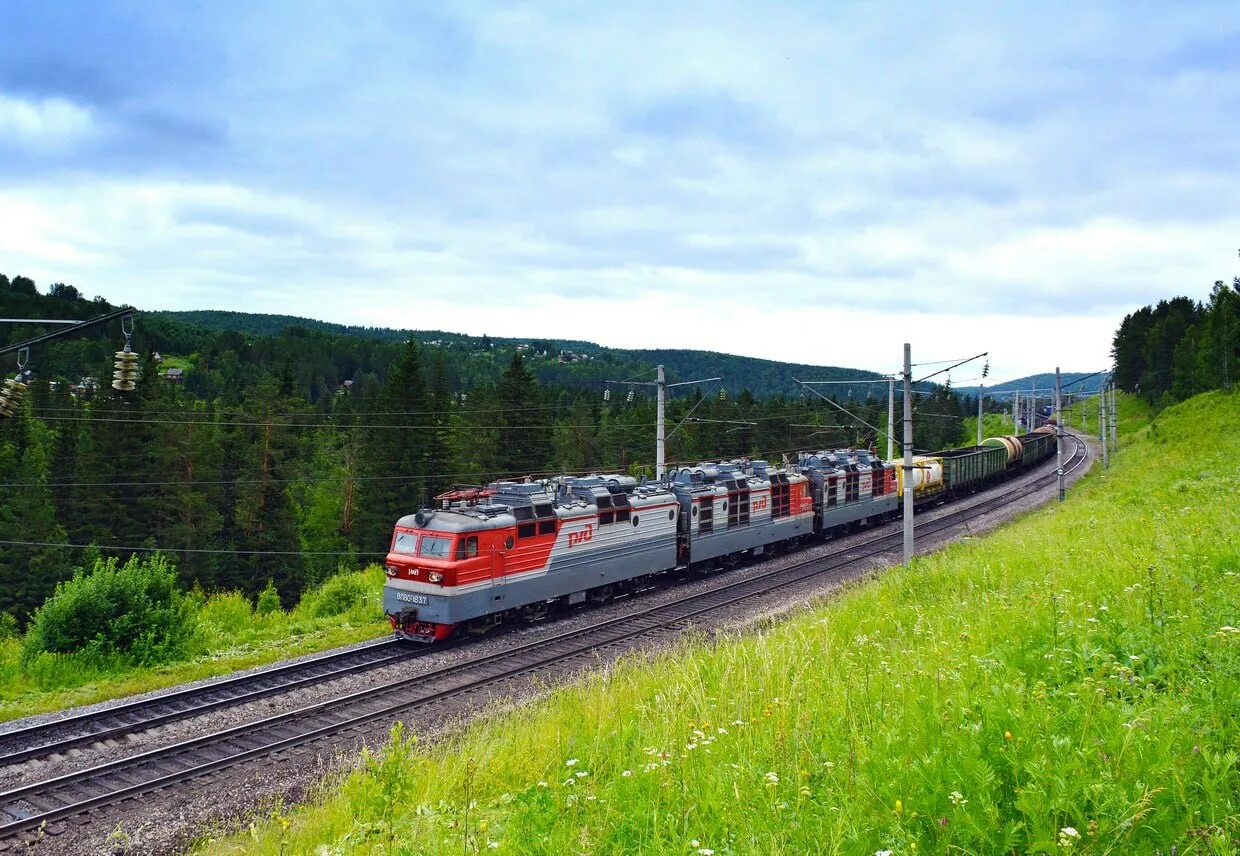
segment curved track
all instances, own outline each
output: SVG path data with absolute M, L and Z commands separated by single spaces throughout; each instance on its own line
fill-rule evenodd
M 398 718 L 419 707 L 456 696 L 463 696 L 559 664 L 592 660 L 598 651 L 679 630 L 696 619 L 745 599 L 775 591 L 817 577 L 843 579 L 845 569 L 859 560 L 888 552 L 902 543 L 902 532 L 896 531 L 869 539 L 829 555 L 809 558 L 763 576 L 730 581 L 722 574 L 713 587 L 658 606 L 603 620 L 585 627 L 468 660 L 157 749 L 0 793 L 0 841 L 89 810 L 174 785 L 221 769 L 355 729 L 376 721 Z M 1055 476 L 1053 472 L 967 507 L 949 512 L 916 528 L 922 534 L 942 532 L 1020 500 Z M 1069 434 L 1077 447 L 1064 463 L 1065 472 L 1073 471 L 1088 459 L 1084 442 Z

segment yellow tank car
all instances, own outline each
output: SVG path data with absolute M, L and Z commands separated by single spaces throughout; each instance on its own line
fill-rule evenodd
M 942 458 L 930 456 L 914 456 L 911 479 L 915 501 L 919 502 L 942 493 L 944 489 L 944 467 Z M 903 498 L 905 487 L 905 478 L 902 458 L 891 462 L 895 467 L 898 483 L 899 494 Z

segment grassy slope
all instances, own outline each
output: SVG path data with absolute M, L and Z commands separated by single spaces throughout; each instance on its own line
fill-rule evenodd
M 385 635 L 390 630 L 381 608 L 382 571 L 378 566 L 348 576 L 369 594 L 342 614 L 325 614 L 312 589 L 297 608 L 257 616 L 246 598 L 234 593 L 211 596 L 198 614 L 199 631 L 193 647 L 201 654 L 192 660 L 151 667 L 121 667 L 73 655 L 43 655 L 32 663 L 22 664 L 21 639 L 0 640 L 0 721 L 121 697 L 219 675 Z
M 1212 393 L 1165 412 L 1128 442 L 1108 474 L 1095 474 L 1061 507 L 1038 511 L 1002 531 L 918 561 L 756 636 L 671 653 L 654 664 L 635 660 L 512 714 L 474 725 L 426 753 L 398 745 L 317 805 L 258 825 L 246 836 L 201 844 L 209 852 L 326 852 L 383 853 L 389 840 L 417 843 L 408 852 L 570 852 L 861 853 L 1130 852 L 1231 853 L 1240 834 L 1240 542 L 1240 510 L 1235 499 L 1240 451 L 1240 396 Z M 1137 421 L 1137 407 L 1126 401 L 1127 425 Z

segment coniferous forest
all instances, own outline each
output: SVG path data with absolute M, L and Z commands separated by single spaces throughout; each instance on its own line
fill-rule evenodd
M 1147 306 L 1125 317 L 1113 339 L 1115 382 L 1120 389 L 1138 394 L 1148 402 L 1161 408 L 1213 389 L 1231 389 L 1240 370 L 1240 276 L 1230 285 L 1217 280 L 1207 302 L 1201 303 L 1182 296 Z
M 136 391 L 120 394 L 111 389 L 113 353 L 124 343 L 120 322 L 33 348 L 26 368 L 30 387 L 17 416 L 0 422 L 0 609 L 23 621 L 77 568 L 158 548 L 171 560 L 185 586 L 256 594 L 272 583 L 286 604 L 339 569 L 374 563 L 385 553 L 394 521 L 454 485 L 484 483 L 495 478 L 601 470 L 653 475 L 655 409 L 654 388 L 605 381 L 654 381 L 654 363 L 585 343 L 419 334 L 403 342 L 381 331 L 322 329 L 294 324 L 251 333 L 139 311 L 131 345 L 143 361 Z M 859 422 L 812 395 L 731 386 L 725 383 L 683 387 L 668 402 L 668 463 L 747 455 L 777 460 L 800 449 L 872 445 L 885 452 L 885 439 L 863 423 L 886 429 L 886 386 L 873 385 L 873 397 L 842 398 Z M 42 290 L 30 278 L 0 276 L 0 318 L 88 319 L 118 308 L 61 283 Z M 961 418 L 977 406 L 940 386 L 919 397 L 916 442 L 920 450 L 956 445 Z M 50 328 L 7 324 L 0 328 L 0 343 L 21 342 Z M 717 354 L 718 374 L 745 367 L 741 358 Z M 669 352 L 669 382 L 687 379 L 678 372 Z M 18 371 L 15 360 L 0 369 L 9 378 Z

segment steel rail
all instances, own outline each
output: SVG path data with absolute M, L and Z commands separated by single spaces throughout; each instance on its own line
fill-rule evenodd
M 260 672 L 237 676 L 211 683 L 0 733 L 0 768 L 154 727 L 202 713 L 255 700 L 376 668 L 405 659 L 420 652 L 389 637 L 361 647 L 293 662 Z M 77 732 L 49 740 L 48 735 Z
M 444 699 L 476 692 L 480 689 L 641 637 L 668 631 L 699 616 L 848 566 L 863 558 L 885 553 L 900 543 L 900 531 L 875 537 L 826 557 L 814 557 L 766 575 L 731 581 L 671 602 L 613 618 L 408 678 L 276 715 L 158 749 L 0 793 L 0 813 L 13 819 L 0 825 L 0 840 L 94 808 L 173 785 L 211 772 L 374 722 Z M 1026 497 L 1045 481 L 1054 478 L 1054 473 L 1038 477 L 998 496 L 948 513 L 922 525 L 922 531 L 934 534 Z M 417 686 L 497 665 L 499 670 L 438 689 Z M 1067 471 L 1073 471 L 1086 459 L 1084 442 L 1073 436 L 1078 445 Z M 399 696 L 413 687 L 416 692 L 385 704 L 384 696 Z M 74 785 L 86 791 L 85 797 L 71 796 Z M 135 782 L 144 765 L 149 767 L 146 778 Z M 287 725 L 299 723 L 303 726 L 289 734 Z M 378 702 L 376 708 L 359 710 L 365 704 Z

